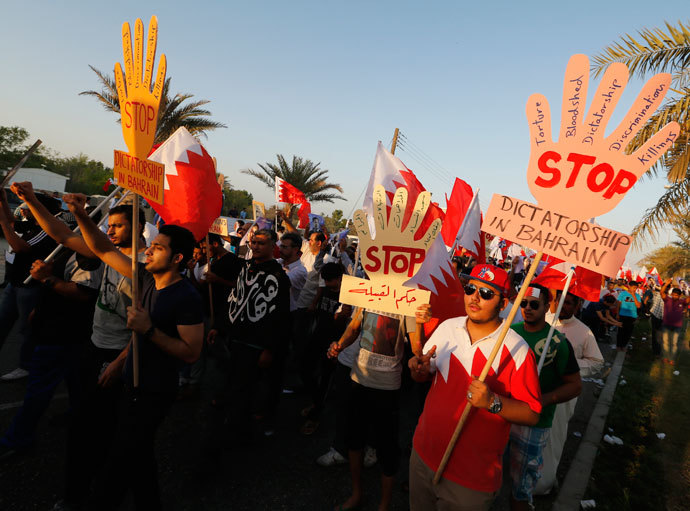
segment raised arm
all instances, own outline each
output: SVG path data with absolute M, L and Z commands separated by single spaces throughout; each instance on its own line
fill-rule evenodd
M 3 188 L 0 192 L 0 227 L 5 238 L 13 251 L 18 253 L 23 252 L 28 252 L 32 246 L 21 238 L 14 230 L 14 218 L 8 206 L 5 192 Z
M 85 210 L 86 196 L 82 194 L 65 194 L 62 198 L 76 218 L 86 244 L 95 256 L 127 278 L 131 278 L 132 274 L 131 259 L 118 250 L 117 248 L 89 217 Z
M 14 182 L 11 187 L 12 191 L 27 204 L 37 222 L 44 231 L 53 239 L 58 243 L 81 254 L 83 256 L 92 258 L 96 256 L 88 247 L 82 237 L 70 230 L 66 224 L 52 215 L 42 203 L 36 198 L 31 182 Z

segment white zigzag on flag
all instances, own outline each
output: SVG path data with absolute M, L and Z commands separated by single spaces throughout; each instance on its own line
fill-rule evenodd
M 189 157 L 186 151 L 191 151 L 200 156 L 203 156 L 201 145 L 185 128 L 180 128 L 170 137 L 151 155 L 149 159 L 164 164 L 165 166 L 164 190 L 170 190 L 168 175 L 178 176 L 176 162 L 185 163 L 189 164 Z

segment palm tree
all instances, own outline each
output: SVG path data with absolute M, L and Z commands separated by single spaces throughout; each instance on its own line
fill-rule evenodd
M 328 170 L 320 169 L 320 163 L 314 163 L 310 160 L 299 157 L 293 156 L 292 164 L 289 166 L 282 154 L 277 154 L 278 165 L 270 163 L 262 164 L 257 164 L 261 169 L 261 171 L 250 169 L 242 170 L 242 173 L 255 177 L 272 189 L 275 187 L 275 176 L 279 177 L 301 190 L 309 202 L 331 202 L 335 199 L 345 199 L 340 195 L 327 192 L 334 190 L 343 193 L 342 187 L 338 184 L 327 183 Z
M 690 25 L 679 22 L 676 27 L 666 22 L 666 32 L 659 28 L 641 30 L 638 40 L 626 34 L 621 40 L 604 49 L 602 53 L 593 59 L 593 76 L 600 75 L 611 62 L 622 62 L 628 66 L 631 76 L 643 77 L 646 73 L 672 72 L 672 88 L 663 105 L 649 120 L 627 147 L 626 152 L 631 153 L 642 146 L 651 136 L 670 121 L 677 121 L 682 128 L 675 144 L 648 172 L 653 177 L 664 171 L 670 184 L 656 206 L 647 210 L 632 232 L 636 243 L 647 236 L 654 237 L 663 225 L 673 224 L 678 215 L 685 213 L 690 201 Z
M 200 100 L 182 105 L 194 95 L 178 93 L 172 98 L 169 93 L 171 77 L 167 77 L 164 83 L 161 102 L 158 115 L 158 122 L 156 135 L 154 143 L 157 144 L 161 143 L 171 136 L 179 127 L 184 126 L 190 133 L 196 137 L 202 136 L 207 137 L 207 132 L 220 128 L 227 128 L 225 124 L 213 121 L 209 117 L 211 112 L 200 107 L 209 103 L 209 100 Z M 119 122 L 120 106 L 115 82 L 113 77 L 100 71 L 92 66 L 89 66 L 97 76 L 102 85 L 101 91 L 90 90 L 81 92 L 80 95 L 95 96 L 106 110 L 117 113 Z

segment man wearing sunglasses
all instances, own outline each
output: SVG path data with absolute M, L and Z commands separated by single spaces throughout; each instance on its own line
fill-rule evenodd
M 578 364 L 572 347 L 563 334 L 554 331 L 539 378 L 542 409 L 537 425 L 527 426 L 515 424 L 511 427 L 510 440 L 510 470 L 513 483 L 511 503 L 511 511 L 531 509 L 533 492 L 540 477 L 543 464 L 543 450 L 550 432 L 557 404 L 568 401 L 578 396 L 581 391 L 581 382 Z M 527 342 L 538 360 L 541 356 L 550 328 L 545 319 L 550 301 L 550 292 L 541 285 L 530 285 L 520 305 L 525 322 L 510 327 Z
M 508 441 L 511 423 L 535 424 L 541 410 L 539 387 L 535 358 L 528 346 L 514 331 L 508 330 L 504 343 L 484 383 L 477 380 L 499 336 L 503 323 L 498 314 L 506 306 L 509 283 L 508 273 L 494 265 L 476 265 L 466 279 L 464 302 L 467 316 L 452 318 L 440 324 L 424 347 L 424 355 L 409 360 L 412 377 L 417 381 L 433 380 L 415 432 L 410 463 L 410 507 L 412 511 L 433 509 L 472 510 L 488 509 L 500 489 L 502 476 L 502 457 Z M 439 484 L 434 486 L 432 480 L 467 401 L 473 406 Z

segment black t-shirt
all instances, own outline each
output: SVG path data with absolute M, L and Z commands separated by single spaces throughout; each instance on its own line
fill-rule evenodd
M 606 306 L 603 302 L 599 301 L 600 302 L 591 302 L 584 310 L 582 314 L 583 320 L 593 321 L 597 321 L 600 319 L 596 313 L 598 311 L 605 315 Z
M 200 295 L 190 282 L 184 278 L 162 289 L 156 289 L 153 275 L 144 269 L 144 265 L 140 264 L 141 295 L 143 307 L 148 311 L 154 326 L 166 335 L 179 338 L 177 325 L 193 325 L 203 323 L 202 301 Z M 178 372 L 182 362 L 158 347 L 154 342 L 139 335 L 139 388 L 151 392 L 174 392 L 178 386 Z M 127 357 L 124 374 L 126 384 L 133 386 L 133 373 L 132 350 L 130 349 Z
M 51 238 L 33 221 L 18 221 L 14 223 L 13 228 L 20 236 L 25 241 L 31 246 L 30 251 L 16 253 L 10 249 L 6 252 L 6 280 L 16 286 L 22 286 L 24 281 L 30 275 L 30 268 L 33 262 L 38 259 L 43 260 L 54 250 L 57 245 L 55 241 Z M 39 285 L 33 279 L 28 285 L 33 286 Z
M 570 341 L 566 339 L 569 352 L 568 353 L 568 358 L 566 366 L 563 374 L 566 375 L 577 373 L 581 370 L 575 356 L 574 350 Z
M 64 249 L 53 262 L 53 275 L 62 280 L 75 282 L 79 288 L 89 296 L 89 300 L 79 300 L 67 297 L 58 293 L 48 285 L 43 285 L 34 312 L 31 323 L 31 335 L 36 344 L 45 345 L 71 345 L 87 343 L 91 336 L 95 303 L 98 296 L 98 291 L 102 275 L 102 262 L 98 259 L 89 259 L 74 253 L 70 250 Z
M 315 316 L 315 322 L 313 334 L 322 339 L 330 341 L 339 339 L 343 332 L 347 322 L 335 320 L 335 314 L 341 305 L 339 301 L 339 292 L 332 291 L 328 288 L 324 287 L 320 298 L 316 306 Z
M 215 258 L 211 260 L 210 271 L 222 279 L 235 283 L 241 270 L 244 265 L 244 261 L 240 260 L 235 254 L 228 252 L 219 258 Z M 225 286 L 219 283 L 213 283 L 212 287 L 214 310 L 214 314 L 219 314 L 227 316 L 228 306 L 228 297 L 232 288 L 231 286 Z M 208 304 L 208 290 L 204 295 L 204 303 L 208 312 Z

